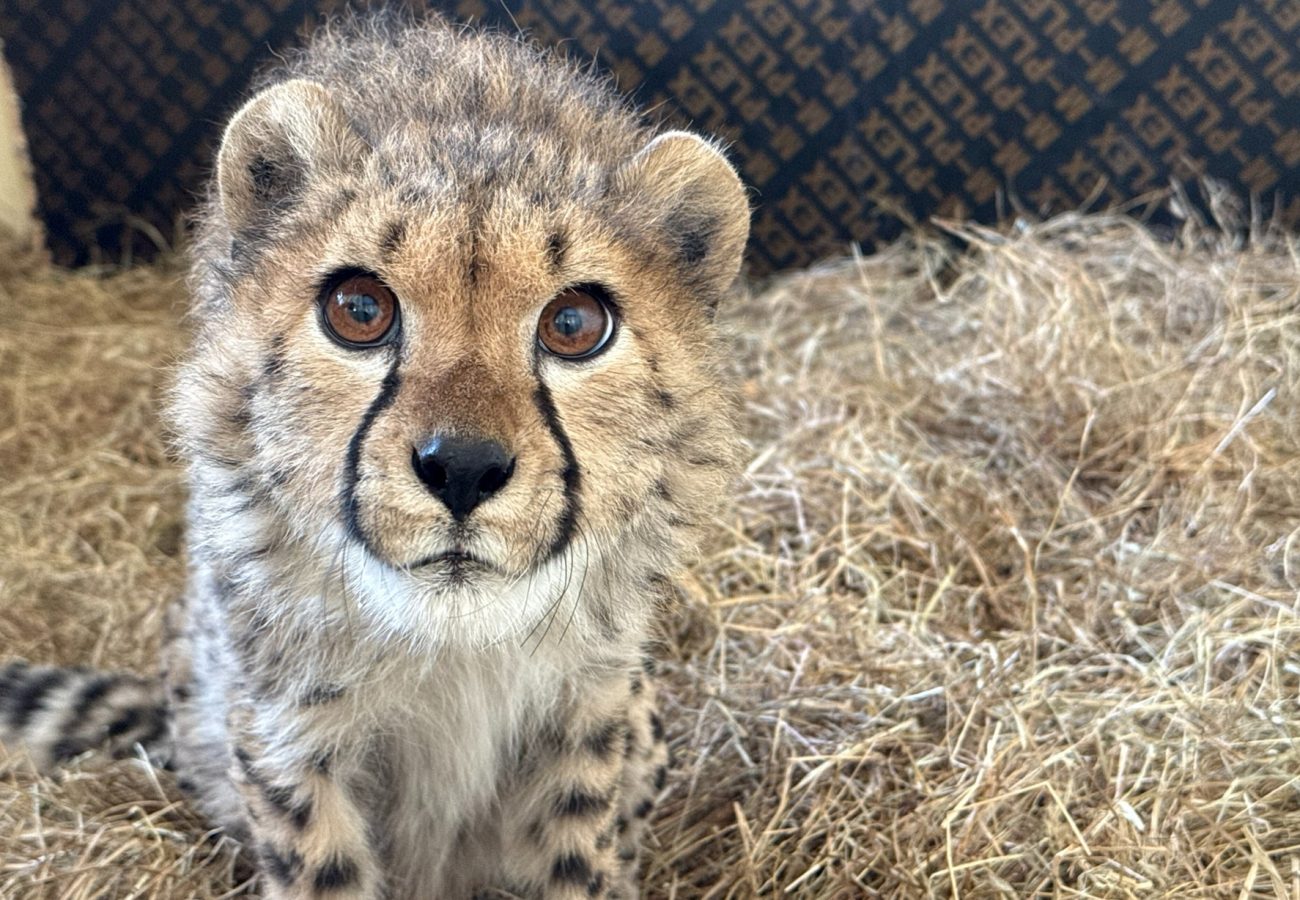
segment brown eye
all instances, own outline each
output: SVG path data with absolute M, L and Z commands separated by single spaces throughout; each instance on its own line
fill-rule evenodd
M 614 319 L 608 302 L 602 298 L 603 291 L 594 287 L 567 288 L 549 302 L 543 310 L 538 322 L 538 340 L 543 349 L 556 356 L 566 359 L 579 359 L 591 356 L 604 348 L 613 332 Z
M 328 334 L 342 345 L 350 347 L 370 347 L 387 343 L 395 334 L 399 316 L 397 299 L 391 290 L 373 275 L 359 273 L 343 277 L 326 290 L 322 299 L 322 316 Z

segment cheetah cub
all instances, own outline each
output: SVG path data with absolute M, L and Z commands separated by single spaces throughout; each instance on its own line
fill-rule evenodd
M 161 743 L 194 801 L 256 854 L 266 895 L 276 898 L 636 897 L 638 840 L 665 777 L 666 747 L 643 647 L 664 607 L 667 579 L 731 478 L 738 448 L 711 314 L 737 275 L 748 231 L 748 200 L 734 170 L 712 143 L 686 132 L 657 133 L 594 76 L 509 38 L 457 29 L 437 20 L 388 26 L 372 20 L 327 30 L 273 75 L 227 125 L 193 257 L 194 341 L 181 369 L 171 408 L 189 473 L 189 584 L 167 636 L 162 697 L 149 683 L 121 676 L 13 665 L 0 678 L 2 737 L 48 764 L 100 744 Z

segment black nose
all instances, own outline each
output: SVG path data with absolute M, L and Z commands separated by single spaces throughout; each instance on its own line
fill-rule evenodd
M 462 521 L 482 502 L 497 492 L 506 484 L 514 470 L 515 460 L 501 444 L 487 439 L 446 435 L 436 435 L 413 452 L 413 466 L 418 476 L 430 492 L 442 500 L 457 521 Z

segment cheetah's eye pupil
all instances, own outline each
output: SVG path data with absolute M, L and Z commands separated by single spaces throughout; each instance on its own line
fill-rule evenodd
M 344 295 L 340 293 L 339 302 L 346 307 L 349 315 L 358 323 L 364 325 L 368 324 L 380 315 L 380 304 L 375 298 L 367 294 L 360 294 Z
M 350 349 L 364 349 L 389 343 L 397 336 L 400 318 L 397 297 L 376 275 L 349 269 L 334 278 L 323 293 L 321 299 L 321 321 L 327 334 L 339 344 Z
M 565 307 L 556 313 L 553 322 L 555 330 L 561 334 L 571 337 L 581 331 L 583 324 L 583 316 L 578 310 L 571 307 Z

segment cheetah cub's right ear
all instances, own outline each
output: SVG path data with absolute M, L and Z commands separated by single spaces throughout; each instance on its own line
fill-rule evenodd
M 217 160 L 217 181 L 221 207 L 232 234 L 262 223 L 290 206 L 308 185 L 320 177 L 354 171 L 363 161 L 369 150 L 331 94 L 322 85 L 296 78 L 267 88 L 245 104 L 233 117 L 224 134 Z

